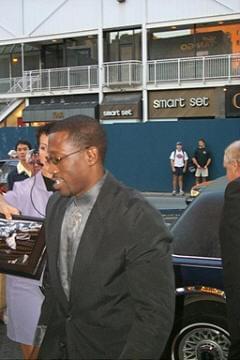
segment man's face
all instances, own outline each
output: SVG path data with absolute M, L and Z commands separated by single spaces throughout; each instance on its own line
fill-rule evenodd
M 92 175 L 92 166 L 88 149 L 79 147 L 72 143 L 67 132 L 64 131 L 50 134 L 48 147 L 49 161 L 49 170 L 52 174 L 56 184 L 54 186 L 56 190 L 60 191 L 61 195 L 66 196 L 80 195 L 87 191 L 94 185 Z M 62 159 L 56 164 L 57 159 Z M 71 155 L 65 158 L 62 157 L 71 154 Z
M 240 176 L 240 165 L 235 161 L 228 162 L 224 161 L 224 166 L 226 170 L 226 176 L 229 182 L 234 180 Z
M 18 144 L 16 151 L 17 152 L 17 156 L 20 162 L 21 161 L 25 161 L 26 159 L 27 152 L 30 150 L 28 146 L 24 144 Z
M 177 150 L 180 151 L 182 150 L 182 144 L 177 144 L 176 147 Z
M 198 143 L 198 148 L 202 149 L 205 148 L 205 143 L 204 142 L 200 140 Z

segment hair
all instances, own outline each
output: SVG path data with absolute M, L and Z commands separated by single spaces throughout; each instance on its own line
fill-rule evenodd
M 87 116 L 81 115 L 75 115 L 70 117 L 69 117 L 54 123 L 50 130 L 50 133 L 63 132 L 61 131 L 67 132 L 72 143 L 80 147 L 89 147 L 93 146 L 97 148 L 99 152 L 99 155 L 103 163 L 107 148 L 107 141 L 105 132 L 103 127 L 97 120 Z
M 53 125 L 53 123 L 48 123 L 48 124 L 41 126 L 37 129 L 36 138 L 38 147 L 40 143 L 40 138 L 43 134 L 48 136 L 50 133 L 50 131 Z
M 240 140 L 237 140 L 232 143 L 225 149 L 224 156 L 224 163 L 230 163 L 236 161 L 239 163 L 240 163 Z
M 29 150 L 33 149 L 32 148 L 32 146 L 30 142 L 24 139 L 19 139 L 21 140 L 18 140 L 15 146 L 15 151 L 17 151 L 18 144 L 19 146 L 20 144 L 28 146 Z
M 201 138 L 197 141 L 199 142 L 200 141 L 204 143 L 206 146 L 206 142 L 205 139 Z

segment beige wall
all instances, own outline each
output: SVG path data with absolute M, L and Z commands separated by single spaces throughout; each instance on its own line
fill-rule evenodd
M 25 107 L 25 102 L 24 102 L 18 106 L 16 110 L 15 110 L 7 117 L 0 123 L 0 128 L 5 127 L 17 127 L 17 119 L 18 117 L 22 117 L 22 112 Z

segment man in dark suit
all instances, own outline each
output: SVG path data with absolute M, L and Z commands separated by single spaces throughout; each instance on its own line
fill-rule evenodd
M 122 185 L 103 166 L 106 147 L 106 137 L 102 126 L 96 121 L 87 117 L 75 116 L 56 123 L 53 127 L 49 139 L 49 164 L 55 183 L 56 192 L 49 201 L 45 223 L 48 260 L 48 279 L 45 286 L 46 298 L 42 308 L 38 334 L 44 334 L 38 359 L 159 359 L 164 349 L 172 327 L 174 316 L 175 288 L 171 255 L 171 237 L 159 213 L 137 192 Z
M 224 165 L 226 169 L 226 173 L 229 183 L 225 191 L 225 195 L 223 211 L 220 226 L 220 236 L 221 250 L 223 262 L 224 278 L 224 284 L 226 296 L 228 317 L 229 328 L 231 339 L 231 345 L 228 359 L 240 360 L 240 311 L 239 307 L 240 301 L 240 283 L 239 279 L 240 269 L 240 141 L 235 141 L 226 148 L 224 156 Z

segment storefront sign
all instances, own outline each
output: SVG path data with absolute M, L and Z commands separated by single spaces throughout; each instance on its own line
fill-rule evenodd
M 126 116 L 130 117 L 134 114 L 133 113 L 132 109 L 128 109 L 124 110 L 117 109 L 115 110 L 107 110 L 103 111 L 103 117 L 111 117 L 109 118 L 116 117 L 122 117 Z
M 225 92 L 226 96 L 226 102 L 225 100 L 226 106 L 226 116 L 229 117 L 240 117 L 240 86 L 230 86 L 228 87 L 227 87 Z
M 121 94 L 106 94 L 100 107 L 100 119 L 103 120 L 111 120 L 109 121 L 116 120 L 141 120 L 142 115 L 141 110 L 141 93 L 125 93 Z
M 169 118 L 190 117 L 203 117 L 218 116 L 222 115 L 221 106 L 221 99 L 224 95 L 222 89 L 210 89 L 207 88 L 203 89 L 192 89 L 180 90 L 172 91 L 174 90 L 166 91 L 153 91 L 149 93 L 149 119 Z

